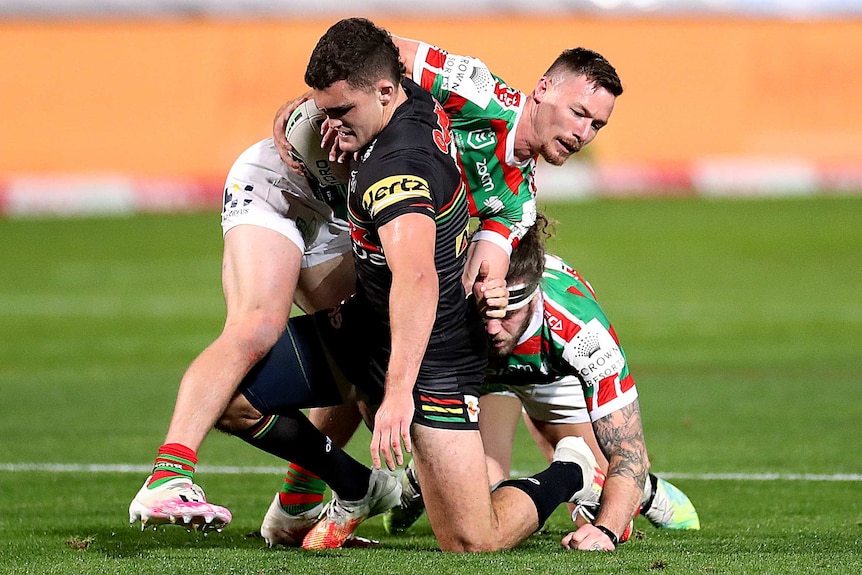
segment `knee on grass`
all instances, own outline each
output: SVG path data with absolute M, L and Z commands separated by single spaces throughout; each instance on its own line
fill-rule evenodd
M 496 539 L 479 534 L 459 533 L 437 538 L 441 551 L 455 553 L 477 553 L 501 551 L 507 548 L 502 542 Z

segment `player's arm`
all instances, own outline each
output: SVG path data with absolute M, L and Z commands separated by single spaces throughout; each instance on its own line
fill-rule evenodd
M 311 99 L 312 92 L 310 91 L 294 99 L 283 104 L 278 110 L 273 121 L 273 138 L 276 149 L 281 159 L 291 170 L 299 175 L 304 175 L 302 164 L 293 158 L 291 155 L 293 148 L 286 138 L 285 131 L 288 121 L 292 113 L 304 102 Z
M 379 228 L 378 233 L 393 278 L 389 299 L 390 310 L 391 352 L 386 378 L 384 399 L 376 415 L 371 448 L 372 461 L 377 468 L 381 466 L 380 455 L 382 451 L 387 466 L 393 470 L 404 461 L 401 446 L 403 440 L 406 451 L 411 451 L 410 428 L 414 412 L 413 389 L 435 320 L 439 293 L 439 286 L 434 257 L 436 240 L 436 225 L 434 219 L 420 213 L 408 213 L 397 217 Z
M 638 400 L 595 421 L 593 427 L 598 443 L 608 460 L 608 470 L 599 513 L 593 523 L 603 525 L 618 535 L 622 534 L 632 519 L 637 515 L 642 497 L 644 484 L 647 479 L 649 466 Z
M 493 198 L 502 204 L 502 209 L 487 210 L 484 206 L 479 208 L 477 216 L 480 221 L 479 227 L 474 234 L 468 252 L 468 257 L 462 278 L 466 292 L 470 293 L 468 286 L 472 286 L 481 262 L 487 261 L 489 265 L 488 278 L 505 278 L 509 269 L 510 255 L 527 230 L 537 223 L 537 212 L 529 181 L 525 178 L 519 185 L 519 193 L 507 193 L 500 197 Z M 485 204 L 480 195 L 473 193 L 473 200 L 477 203 Z M 505 177 L 496 168 L 493 174 L 501 180 Z M 542 216 L 542 224 L 547 226 L 547 220 Z
M 614 546 L 609 537 L 595 526 L 603 526 L 619 537 L 638 513 L 649 468 L 638 402 L 635 401 L 595 421 L 593 427 L 599 445 L 608 458 L 608 470 L 602 494 L 599 512 L 592 524 L 586 524 L 565 536 L 561 542 L 564 547 L 581 550 L 592 550 L 596 543 L 604 550 L 613 550 Z
M 509 263 L 509 253 L 500 246 L 489 241 L 479 240 L 470 243 L 462 281 L 466 294 L 473 293 L 485 317 L 499 319 L 505 317 L 505 301 L 499 301 L 503 304 L 495 306 L 495 302 L 487 301 L 488 295 L 482 292 L 483 288 L 493 286 L 486 281 L 477 282 L 480 266 L 484 266 L 482 279 L 492 279 L 500 282 L 504 289 Z M 498 284 L 493 284 L 495 288 Z
M 400 58 L 406 69 L 406 74 L 409 78 L 413 78 L 413 73 L 414 63 L 417 51 L 420 44 L 419 41 L 403 38 L 393 35 L 391 36 L 394 43 L 399 50 L 400 54 Z

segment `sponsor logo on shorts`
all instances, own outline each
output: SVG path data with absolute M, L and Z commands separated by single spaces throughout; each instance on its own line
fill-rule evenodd
M 239 183 L 234 183 L 230 186 L 225 188 L 224 193 L 224 208 L 222 214 L 222 221 L 224 222 L 236 217 L 248 214 L 250 210 L 247 208 L 254 200 L 250 197 L 245 196 L 245 193 L 249 193 L 253 191 L 254 187 L 250 184 L 245 185 L 241 190 Z
M 224 220 L 228 220 L 235 217 L 245 215 L 249 213 L 249 209 L 232 209 L 225 212 L 222 219 Z
M 465 395 L 464 400 L 466 407 L 468 419 L 471 422 L 477 422 L 478 420 L 480 410 L 479 401 L 477 397 L 470 395 Z
M 241 191 L 238 183 L 234 183 L 224 190 L 224 204 L 225 208 L 236 208 L 239 204 L 239 198 L 235 196 Z M 251 193 L 254 189 L 254 186 L 250 184 L 246 184 L 242 191 Z M 252 202 L 252 198 L 243 198 L 242 205 L 246 206 Z

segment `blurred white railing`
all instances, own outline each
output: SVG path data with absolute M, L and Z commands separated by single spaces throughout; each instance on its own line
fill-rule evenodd
M 531 0 L 425 0 L 0 0 L 0 17 L 43 18 L 95 17 L 99 18 L 126 17 L 187 17 L 240 18 L 268 16 L 294 18 L 355 14 L 418 15 L 438 14 L 442 15 L 537 14 L 583 13 L 588 14 L 685 15 L 771 17 L 798 19 L 826 17 L 862 16 L 862 0 L 545 0 L 538 2 Z

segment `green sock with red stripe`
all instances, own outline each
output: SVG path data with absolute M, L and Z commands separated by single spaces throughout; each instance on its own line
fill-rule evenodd
M 158 451 L 153 468 L 152 475 L 146 487 L 151 489 L 159 486 L 170 480 L 180 477 L 187 478 L 191 483 L 193 481 L 197 457 L 195 452 L 182 444 L 174 443 L 161 445 Z
M 290 463 L 286 476 L 279 495 L 279 499 L 283 509 L 288 513 L 294 515 L 307 511 L 322 503 L 326 486 L 325 482 L 316 475 L 294 463 Z

